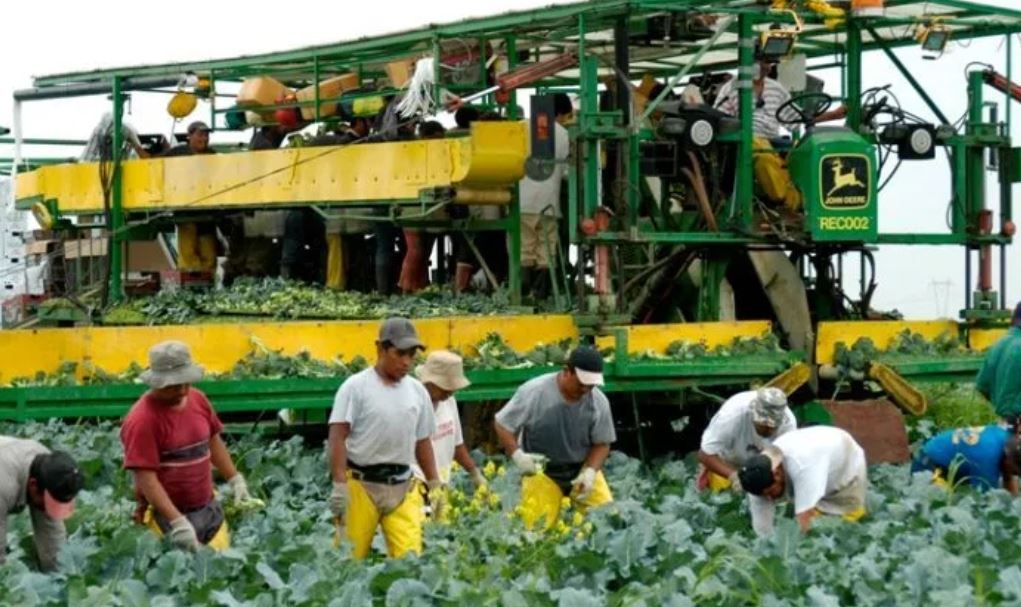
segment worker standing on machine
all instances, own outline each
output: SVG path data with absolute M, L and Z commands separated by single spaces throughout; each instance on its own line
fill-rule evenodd
M 216 270 L 218 242 L 215 221 L 193 221 L 178 224 L 177 232 L 179 256 L 178 265 L 180 270 L 212 273 Z M 203 122 L 194 120 L 187 128 L 187 142 L 176 146 L 167 151 L 163 156 L 167 158 L 185 156 L 215 154 L 217 152 L 209 146 L 210 127 Z
M 329 420 L 329 461 L 333 487 L 328 504 L 338 526 L 338 538 L 342 527 L 353 545 L 352 554 L 359 559 L 367 556 L 377 527 L 382 526 L 389 556 L 397 558 L 411 552 L 420 553 L 422 549 L 423 504 L 420 493 L 413 490 L 412 464 L 417 463 L 427 481 L 429 502 L 434 519 L 442 516 L 444 491 L 436 469 L 436 462 L 430 438 L 436 431 L 432 402 L 428 391 L 419 380 L 407 376 L 417 352 L 425 348 L 410 320 L 402 318 L 388 318 L 382 324 L 378 333 L 376 365 L 347 378 L 338 390 Z
M 355 269 L 359 269 L 359 260 L 365 257 L 365 235 L 372 231 L 371 226 L 363 220 L 348 218 L 344 215 L 357 215 L 364 212 L 357 209 L 337 209 L 323 221 L 325 238 L 326 258 L 323 280 L 327 288 L 338 290 L 363 289 L 367 287 L 367 281 L 357 281 Z M 371 121 L 364 117 L 355 116 L 346 124 L 339 125 L 333 132 L 316 136 L 309 145 L 311 147 L 333 145 L 349 145 L 364 139 L 370 134 Z M 301 235 L 285 234 L 285 242 L 290 238 L 300 238 Z M 299 224 L 291 222 L 292 229 Z
M 1014 309 L 1010 328 L 1006 335 L 1002 338 L 987 351 L 982 367 L 976 379 L 976 389 L 991 402 L 997 413 L 1013 428 L 1017 428 L 1021 410 L 1021 302 Z
M 166 341 L 154 345 L 149 351 L 150 367 L 140 377 L 151 388 L 134 403 L 123 422 L 120 435 L 124 451 L 124 467 L 133 473 L 138 505 L 134 520 L 149 527 L 157 536 L 167 535 L 175 547 L 194 551 L 204 544 L 217 551 L 229 548 L 229 535 L 223 509 L 214 494 L 212 467 L 216 468 L 231 487 L 234 504 L 243 508 L 262 506 L 262 502 L 251 497 L 244 476 L 237 471 L 221 434 L 223 426 L 204 393 L 191 386 L 205 375 L 203 367 L 193 364 L 188 345 L 178 341 Z
M 52 452 L 37 441 L 4 436 L 0 436 L 0 567 L 6 562 L 8 516 L 22 511 L 27 507 L 31 518 L 36 555 L 41 571 L 56 570 L 58 551 L 67 538 L 64 522 L 74 511 L 74 501 L 83 484 L 83 477 L 75 461 L 69 454 L 59 451 Z
M 753 457 L 771 445 L 773 440 L 797 428 L 796 419 L 788 406 L 787 397 L 783 391 L 774 387 L 766 387 L 758 390 L 741 392 L 728 399 L 713 417 L 702 436 L 698 459 L 700 466 L 698 481 L 699 490 L 708 488 L 714 491 L 721 491 L 728 488 L 739 493 L 743 491 L 737 471 Z
M 556 163 L 551 175 L 546 180 L 538 181 L 526 175 L 519 183 L 519 198 L 521 210 L 521 250 L 522 294 L 526 296 L 530 294 L 537 300 L 543 300 L 549 297 L 551 283 L 550 268 L 550 255 L 555 253 L 559 248 L 558 240 L 560 211 L 560 195 L 562 182 L 566 174 L 566 162 L 570 154 L 570 139 L 564 124 L 570 122 L 573 116 L 573 106 L 568 94 L 558 93 L 554 95 L 555 122 L 554 127 L 554 156 Z
M 998 488 L 1002 487 L 1016 497 L 1019 492 L 1017 476 L 1021 468 L 1021 450 L 1017 433 L 996 424 L 981 427 L 949 429 L 934 436 L 924 443 L 913 460 L 911 469 L 912 473 L 930 470 L 933 474 L 933 482 L 945 486 L 966 481 L 979 490 Z
M 821 514 L 842 516 L 844 520 L 856 521 L 865 515 L 865 497 L 867 482 L 867 471 L 864 451 L 845 430 L 828 426 L 815 426 L 789 432 L 778 438 L 760 454 L 750 458 L 738 473 L 741 484 L 750 495 L 750 509 L 753 528 L 760 535 L 768 535 L 773 529 L 776 502 L 785 499 L 793 500 L 796 519 L 802 531 L 807 532 L 810 528 L 812 519 Z
M 567 497 L 582 509 L 596 507 L 612 501 L 612 494 L 601 470 L 616 436 L 608 399 L 598 387 L 603 385 L 603 359 L 596 349 L 581 345 L 571 353 L 565 367 L 558 372 L 544 374 L 523 384 L 508 403 L 496 414 L 494 426 L 501 445 L 522 473 L 521 505 L 523 521 L 530 527 L 544 517 L 547 528 L 557 521 L 563 498 Z
M 469 474 L 476 488 L 487 485 L 485 477 L 475 464 L 464 442 L 457 404 L 453 394 L 469 386 L 470 382 L 464 375 L 462 358 L 455 353 L 443 350 L 430 353 L 425 363 L 416 369 L 415 374 L 425 387 L 433 404 L 436 431 L 430 436 L 439 479 L 445 483 L 449 483 L 452 465 L 456 462 Z M 422 483 L 426 483 L 426 477 L 420 466 L 412 464 L 414 476 Z
M 777 66 L 775 61 L 757 54 L 752 83 L 754 104 L 753 123 L 754 170 L 756 181 L 767 197 L 774 202 L 783 203 L 788 210 L 795 211 L 800 210 L 802 202 L 801 195 L 793 183 L 784 161 L 775 151 L 772 140 L 779 138 L 781 123 L 790 124 L 800 121 L 801 117 L 797 111 L 787 103 L 791 100 L 791 95 L 787 88 L 771 75 Z M 732 79 L 721 87 L 715 103 L 716 108 L 733 116 L 739 116 L 739 79 Z M 824 112 L 815 118 L 814 123 L 841 119 L 846 116 L 846 107 Z

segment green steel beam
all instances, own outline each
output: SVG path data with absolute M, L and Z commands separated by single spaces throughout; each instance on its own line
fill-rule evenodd
M 753 222 L 754 177 L 753 172 L 753 117 L 755 106 L 753 96 L 754 30 L 755 21 L 751 15 L 743 14 L 739 16 L 738 65 L 738 74 L 737 79 L 740 126 L 740 144 L 738 148 L 735 192 L 729 215 L 737 220 L 739 226 L 745 230 L 750 230 Z
M 848 22 L 847 31 L 846 48 L 844 72 L 845 79 L 845 102 L 847 109 L 847 124 L 854 131 L 858 133 L 861 119 L 862 65 L 862 40 L 861 31 L 857 19 L 852 19 Z
M 57 139 L 47 138 L 24 138 L 20 143 L 28 145 L 57 145 L 80 146 L 85 145 L 89 142 L 85 140 Z M 0 137 L 0 144 L 14 144 L 16 140 L 12 137 Z
M 936 6 L 942 6 L 969 11 L 984 15 L 1002 17 L 1006 17 L 1021 20 L 1021 11 L 1013 9 L 999 7 L 995 7 L 965 0 L 937 0 L 928 4 Z M 915 4 L 924 4 L 921 2 L 915 2 Z
M 667 362 L 632 362 L 606 370 L 607 392 L 659 391 L 693 386 L 738 385 L 770 378 L 788 367 L 794 356 L 789 353 L 778 353 L 774 356 L 744 356 L 698 359 L 681 363 Z M 0 388 L 0 420 L 26 421 L 32 419 L 95 417 L 119 417 L 125 414 L 133 402 L 145 392 L 146 386 L 139 384 Z M 287 378 L 209 381 L 196 384 L 210 399 L 219 413 L 269 411 L 283 409 L 306 410 L 317 409 L 328 410 L 341 378 Z M 557 366 L 518 369 L 469 371 L 472 387 L 458 392 L 458 401 L 465 402 L 509 398 L 521 383 L 542 374 L 557 371 Z
M 122 125 L 123 115 L 124 97 L 121 92 L 121 77 L 115 76 L 112 82 L 113 114 L 112 152 L 113 172 L 111 177 L 110 190 L 109 245 L 108 250 L 110 274 L 107 285 L 108 291 L 104 302 L 119 302 L 125 297 L 122 283 L 124 263 L 124 244 L 126 237 L 124 229 L 123 195 L 122 186 L 121 157 L 123 150 L 123 129 Z
M 314 56 L 347 55 L 362 52 L 378 51 L 387 56 L 396 56 L 409 50 L 416 45 L 423 45 L 424 51 L 436 36 L 443 38 L 476 37 L 518 30 L 544 30 L 565 20 L 584 15 L 591 22 L 601 19 L 610 19 L 627 10 L 629 0 L 600 0 L 596 2 L 584 2 L 551 6 L 525 11 L 519 11 L 482 19 L 469 19 L 443 25 L 435 25 L 420 29 L 364 38 L 354 41 L 312 46 L 290 51 L 251 55 L 217 60 L 115 68 L 82 72 L 68 72 L 39 77 L 34 80 L 35 86 L 50 86 L 82 81 L 107 80 L 114 76 L 137 75 L 159 75 L 176 74 L 188 71 L 203 73 L 213 70 L 227 70 L 254 64 L 310 61 Z
M 886 45 L 884 40 L 875 29 L 867 25 L 866 28 L 880 48 L 897 68 L 930 109 L 944 125 L 950 125 L 950 122 L 921 85 L 891 49 Z

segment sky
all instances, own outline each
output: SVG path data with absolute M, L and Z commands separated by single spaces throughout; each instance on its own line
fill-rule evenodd
M 4 11 L 5 25 L 0 42 L 0 125 L 11 126 L 12 91 L 31 86 L 31 76 L 126 65 L 210 59 L 283 50 L 420 27 L 425 25 L 562 3 L 551 0 L 476 0 L 470 3 L 378 0 L 372 3 L 344 3 L 309 0 L 287 10 L 286 18 L 275 14 L 272 5 L 219 1 L 177 0 L 172 11 L 156 10 L 151 3 L 122 0 L 82 2 L 36 0 L 9 4 Z M 910 318 L 956 317 L 965 302 L 964 253 L 960 247 L 883 247 L 876 254 L 879 287 L 872 304 L 879 309 L 896 308 Z M 935 161 L 905 163 L 880 198 L 880 229 L 885 232 L 946 232 L 945 216 L 951 181 L 942 153 Z M 985 61 L 1005 72 L 1004 38 L 952 44 L 940 61 L 923 61 L 919 48 L 905 48 L 897 53 L 951 120 L 963 114 L 966 105 L 964 68 L 971 61 Z M 101 114 L 110 108 L 102 97 L 95 97 L 24 104 L 24 136 L 86 139 Z M 885 56 L 873 52 L 865 62 L 864 86 L 892 84 L 904 108 L 926 118 L 932 115 Z M 127 119 L 142 132 L 168 132 L 172 122 L 165 112 L 166 96 L 135 95 Z M 1008 247 L 1008 303 L 1021 297 L 1021 247 Z M 855 292 L 857 262 L 845 265 L 846 287 Z M 39 155 L 76 155 L 79 150 L 34 148 Z M 1021 37 L 1014 37 L 1014 66 L 1021 66 Z M 1008 7 L 1016 5 L 1016 0 L 994 0 L 984 4 Z M 828 92 L 839 94 L 839 83 L 830 74 Z M 1000 114 L 1004 115 L 1002 97 L 987 90 L 987 99 L 1000 102 Z M 1015 120 L 1014 138 L 1021 138 L 1021 120 Z M 0 156 L 12 155 L 10 148 L 0 145 Z M 1021 119 L 1021 105 L 1014 104 L 1014 114 Z M 216 133 L 215 141 L 229 140 L 229 136 Z M 990 195 L 994 194 L 994 176 L 990 173 Z M 1021 187 L 1015 187 L 1013 196 L 1021 198 Z

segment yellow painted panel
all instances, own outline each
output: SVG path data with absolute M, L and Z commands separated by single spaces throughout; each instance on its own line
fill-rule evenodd
M 526 130 L 529 126 L 526 121 L 518 122 L 477 122 L 472 125 L 471 137 L 461 139 L 460 162 L 456 165 L 458 170 L 454 174 L 453 181 L 467 185 L 486 186 L 500 186 L 508 183 L 508 176 L 514 175 L 513 182 L 524 176 L 524 162 L 528 155 Z
M 306 203 L 354 202 L 372 200 L 415 200 L 422 189 L 460 185 L 510 187 L 523 176 L 527 145 L 524 123 L 492 123 L 475 124 L 470 137 L 417 141 L 306 148 L 126 161 L 123 165 L 124 208 L 129 211 L 152 209 L 290 205 Z M 17 193 L 19 199 L 40 195 L 47 199 L 56 199 L 62 214 L 96 212 L 103 208 L 97 163 L 51 165 L 18 176 Z
M 974 350 L 981 351 L 985 351 L 1007 334 L 1007 328 L 997 328 L 995 329 L 969 329 L 968 334 L 969 347 Z
M 704 342 L 709 349 L 721 345 L 729 345 L 738 337 L 761 337 L 770 331 L 772 325 L 767 321 L 721 321 L 701 323 L 680 323 L 656 325 L 640 325 L 627 327 L 629 353 L 638 353 L 650 350 L 658 352 L 665 352 L 668 346 L 675 341 L 690 342 Z M 615 339 L 611 336 L 598 338 L 597 343 L 599 348 L 613 347 Z
M 375 360 L 375 342 L 380 321 L 354 321 L 216 324 L 148 327 L 90 327 L 57 329 L 11 330 L 0 333 L 0 384 L 8 383 L 14 378 L 33 375 L 38 371 L 53 372 L 64 361 L 76 361 L 82 366 L 89 364 L 110 372 L 121 372 L 133 362 L 146 366 L 148 349 L 157 342 L 170 339 L 181 340 L 190 346 L 196 362 L 212 372 L 223 372 L 232 368 L 236 362 L 255 349 L 253 337 L 272 350 L 281 350 L 292 355 L 306 349 L 315 358 L 329 359 L 339 356 L 348 361 L 359 355 L 370 361 Z M 546 316 L 461 317 L 416 320 L 415 325 L 422 340 L 430 350 L 451 347 L 466 348 L 475 344 L 491 332 L 500 332 L 516 350 L 528 350 L 539 342 L 548 342 L 578 335 L 570 316 Z
M 466 352 L 492 332 L 499 333 L 509 346 L 518 351 L 527 351 L 539 343 L 551 343 L 567 338 L 578 339 L 578 331 L 570 315 L 552 315 L 550 316 L 507 316 L 485 317 L 461 317 L 451 319 L 450 346 Z
M 952 320 L 937 320 L 935 321 L 865 321 L 825 322 L 819 323 L 816 347 L 816 362 L 820 364 L 829 364 L 833 362 L 836 343 L 842 341 L 849 347 L 860 338 L 867 337 L 872 339 L 878 349 L 883 350 L 889 348 L 893 339 L 906 329 L 919 334 L 931 341 L 944 334 L 956 335 L 958 331 L 958 324 Z

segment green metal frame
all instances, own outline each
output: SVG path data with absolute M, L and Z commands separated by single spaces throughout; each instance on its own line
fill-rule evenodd
M 678 390 L 684 387 L 746 385 L 755 381 L 764 381 L 781 372 L 797 360 L 797 355 L 779 353 L 774 356 L 711 358 L 683 363 L 633 362 L 626 357 L 620 358 L 604 372 L 607 382 L 605 391 L 611 393 Z M 81 386 L 0 388 L 0 420 L 23 421 L 34 419 L 91 417 L 121 417 L 146 388 L 143 384 Z M 341 380 L 330 378 L 300 379 L 288 378 L 201 382 L 195 385 L 207 394 L 220 413 L 274 411 L 282 409 L 305 410 L 328 410 Z M 559 367 L 536 367 L 527 369 L 468 371 L 473 386 L 457 393 L 460 403 L 509 398 L 521 383 L 544 373 L 556 371 Z
M 538 89 L 569 88 L 578 94 L 581 109 L 569 132 L 577 153 L 568 171 L 568 240 L 589 257 L 595 245 L 682 245 L 698 251 L 712 280 L 703 281 L 697 307 L 699 320 L 717 319 L 719 310 L 719 282 L 733 253 L 751 245 L 790 247 L 772 235 L 755 232 L 751 76 L 755 36 L 774 22 L 788 23 L 790 17 L 753 2 L 704 0 L 593 0 L 440 25 L 353 41 L 237 58 L 57 74 L 35 78 L 33 90 L 16 93 L 23 99 L 113 93 L 115 152 L 119 156 L 124 97 L 132 91 L 154 91 L 148 79 L 171 78 L 187 72 L 208 76 L 215 92 L 217 82 L 238 82 L 251 75 L 272 75 L 296 87 L 347 71 L 358 71 L 369 86 L 382 84 L 384 66 L 388 61 L 429 53 L 437 57 L 444 41 L 455 39 L 477 41 L 483 49 L 489 43 L 502 42 L 512 64 L 517 61 L 517 50 L 531 50 L 533 60 L 576 48 L 580 61 L 576 72 L 562 74 L 534 83 Z M 607 65 L 616 50 L 605 34 L 622 24 L 636 29 L 662 11 L 697 11 L 723 14 L 727 27 L 711 40 L 654 47 L 632 42 L 629 75 L 634 81 L 646 74 L 679 82 L 688 72 L 738 68 L 740 123 L 735 193 L 718 214 L 720 233 L 671 227 L 667 217 L 655 228 L 637 216 L 640 201 L 639 141 L 653 137 L 646 122 L 656 102 L 636 121 L 600 108 L 601 78 L 613 75 Z M 806 25 L 796 48 L 815 62 L 814 67 L 839 66 L 842 71 L 842 91 L 851 128 L 860 126 L 864 52 L 882 52 L 895 64 L 941 122 L 949 121 L 893 52 L 915 44 L 909 26 L 930 19 L 925 11 L 946 10 L 938 18 L 952 28 L 955 41 L 1021 32 L 1021 12 L 957 0 L 886 0 L 889 7 L 918 9 L 916 16 L 850 17 L 836 30 L 828 30 L 818 14 L 802 14 Z M 968 77 L 969 111 L 966 130 L 946 143 L 951 156 L 953 193 L 951 232 L 943 234 L 879 234 L 878 243 L 954 245 L 972 249 L 985 245 L 1007 246 L 1012 238 L 1000 234 L 982 235 L 975 229 L 979 212 L 986 207 L 984 154 L 987 149 L 1012 150 L 1011 140 L 982 119 L 982 74 L 974 72 Z M 735 368 L 716 374 L 691 366 L 662 365 L 644 370 L 641 366 L 617 368 L 611 377 L 609 390 L 661 389 L 686 382 L 746 381 L 750 376 Z M 593 235 L 581 234 L 580 225 L 616 194 L 601 191 L 602 153 L 611 142 L 627 152 L 625 210 L 615 218 L 609 230 Z M 129 235 L 122 206 L 119 159 L 115 157 L 111 195 L 111 300 L 122 297 L 123 246 Z M 511 258 L 510 287 L 515 298 L 520 292 L 520 211 L 515 193 L 509 216 L 497 223 L 508 232 Z M 208 385 L 249 408 L 260 406 L 261 382 L 229 382 Z M 579 325 L 593 331 L 615 319 L 605 310 L 587 310 L 584 296 L 576 299 Z M 53 396 L 73 394 L 129 402 L 134 392 L 93 387 L 53 392 Z M 463 399 L 508 395 L 512 380 L 480 381 Z M 318 394 L 307 402 L 322 405 L 321 397 L 336 388 L 310 379 L 278 382 L 299 394 L 308 389 Z M 1010 173 L 1006 167 L 1000 173 L 1000 207 L 1004 217 L 1010 218 Z M 214 95 L 210 110 L 211 120 L 231 109 L 217 104 Z M 0 401 L 18 401 L 22 392 L 1 392 Z M 319 120 L 322 101 L 317 90 L 311 103 Z M 424 201 L 373 201 L 367 204 L 420 204 Z M 767 367 L 757 368 L 751 376 L 762 377 Z M 507 115 L 516 115 L 513 97 Z M 618 287 L 626 276 L 617 275 Z

